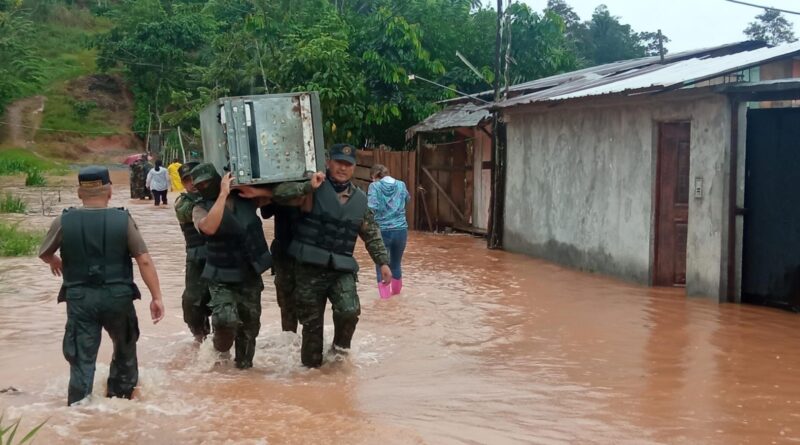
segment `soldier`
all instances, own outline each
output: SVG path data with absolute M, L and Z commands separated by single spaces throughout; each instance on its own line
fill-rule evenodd
M 270 248 L 273 259 L 272 270 L 276 292 L 277 302 L 280 308 L 282 330 L 286 332 L 296 332 L 297 322 L 296 307 L 293 294 L 295 278 L 294 273 L 294 260 L 287 252 L 293 233 L 295 224 L 299 221 L 301 214 L 299 207 L 302 203 L 302 198 L 310 193 L 324 181 L 325 175 L 321 172 L 306 172 L 312 181 L 298 182 L 285 182 L 273 187 L 249 186 L 241 186 L 237 188 L 241 197 L 256 199 L 263 203 L 268 202 L 269 204 L 261 206 L 261 213 L 263 220 L 274 216 L 274 239 Z
M 78 402 L 92 393 L 96 359 L 101 339 L 101 330 L 106 329 L 113 343 L 113 353 L 107 385 L 107 397 L 130 398 L 138 382 L 138 369 L 136 347 L 139 331 L 133 300 L 141 297 L 133 278 L 132 257 L 136 260 L 142 277 L 152 296 L 150 306 L 151 318 L 155 324 L 163 318 L 164 310 L 156 269 L 135 223 L 127 211 L 121 208 L 107 208 L 112 192 L 108 169 L 93 166 L 80 169 L 78 195 L 84 207 L 66 209 L 62 215 L 54 220 L 39 250 L 39 258 L 48 263 L 54 276 L 64 276 L 58 302 L 67 301 L 67 320 L 63 342 L 63 353 L 70 366 L 70 377 L 68 391 L 68 405 Z M 60 249 L 62 260 L 55 252 Z
M 360 312 L 360 304 L 356 289 L 358 265 L 353 255 L 357 238 L 361 236 L 372 259 L 380 267 L 383 284 L 389 284 L 392 278 L 389 266 L 389 259 L 372 212 L 368 207 L 366 194 L 351 183 L 356 163 L 354 147 L 346 144 L 337 144 L 330 147 L 327 176 L 320 186 L 312 182 L 313 194 L 306 197 L 301 206 L 304 214 L 295 227 L 294 237 L 287 252 L 295 259 L 296 288 L 294 293 L 299 322 L 303 325 L 301 355 L 302 363 L 308 367 L 318 367 L 322 364 L 324 311 L 328 298 L 332 304 L 334 327 L 333 349 L 349 350 Z M 281 198 L 276 190 L 272 200 L 279 202 Z
M 142 154 L 140 159 L 139 159 L 131 165 L 130 180 L 131 199 L 151 199 L 152 196 L 146 184 L 146 177 L 152 167 L 148 161 L 147 154 Z
M 197 166 L 191 172 L 193 183 L 202 198 L 193 208 L 192 219 L 197 230 L 206 236 L 207 258 L 202 277 L 209 281 L 211 315 L 214 332 L 213 343 L 216 350 L 222 353 L 228 352 L 235 342 L 235 365 L 242 370 L 252 367 L 256 341 L 260 328 L 262 275 L 272 264 L 272 259 L 265 239 L 261 220 L 256 214 L 257 204 L 252 200 L 242 198 L 230 192 L 232 178 L 229 172 L 221 179 L 213 165 L 205 163 Z
M 191 175 L 191 169 L 198 165 L 197 161 L 181 165 L 178 170 L 184 191 L 176 200 L 175 207 L 176 215 L 185 239 L 186 247 L 185 278 L 185 288 L 182 295 L 183 318 L 197 342 L 202 342 L 210 332 L 210 326 L 209 317 L 211 313 L 208 306 L 210 299 L 208 283 L 202 276 L 206 261 L 206 240 L 195 228 L 192 218 L 192 211 L 195 205 L 201 198 L 193 186 Z

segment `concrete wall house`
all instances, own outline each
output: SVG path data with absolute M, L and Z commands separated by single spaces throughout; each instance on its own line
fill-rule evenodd
M 503 247 L 572 267 L 656 286 L 684 286 L 688 295 L 710 297 L 719 301 L 746 301 L 800 307 L 800 195 L 796 192 L 800 169 L 800 109 L 792 107 L 800 97 L 800 79 L 796 79 L 800 44 L 767 47 L 755 41 L 658 57 L 624 61 L 542 79 L 511 87 L 509 97 L 491 106 L 505 124 L 507 149 L 503 233 Z

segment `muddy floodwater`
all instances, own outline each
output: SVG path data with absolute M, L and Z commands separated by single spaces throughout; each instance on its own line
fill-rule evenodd
M 48 418 L 35 443 L 138 444 L 533 444 L 771 444 L 800 442 L 800 315 L 766 308 L 714 303 L 701 299 L 687 299 L 681 291 L 648 288 L 571 270 L 512 253 L 485 250 L 483 240 L 461 235 L 411 234 L 404 260 L 404 293 L 388 301 L 379 301 L 369 258 L 359 245 L 361 316 L 350 356 L 327 355 L 324 367 L 311 371 L 299 365 L 300 336 L 282 332 L 271 277 L 265 275 L 262 324 L 253 369 L 240 372 L 231 365 L 215 366 L 209 342 L 197 348 L 183 322 L 180 306 L 184 267 L 182 238 L 172 208 L 154 208 L 150 201 L 130 201 L 124 175 L 117 174 L 113 204 L 131 209 L 157 265 L 167 312 L 166 320 L 155 326 L 149 322 L 148 296 L 136 303 L 140 321 L 140 399 L 133 401 L 103 398 L 111 351 L 107 335 L 101 348 L 93 400 L 85 406 L 66 408 L 68 366 L 60 351 L 66 308 L 55 303 L 60 281 L 50 275 L 48 267 L 33 257 L 0 259 L 0 389 L 16 388 L 0 394 L 0 409 L 13 418 L 22 417 L 24 430 Z M 46 214 L 77 202 L 72 190 L 65 188 Z M 29 215 L 25 225 L 45 228 L 52 217 Z M 325 334 L 328 343 L 333 333 L 328 309 Z M 33 203 L 45 200 L 38 192 L 30 192 Z M 271 237 L 271 221 L 264 222 Z

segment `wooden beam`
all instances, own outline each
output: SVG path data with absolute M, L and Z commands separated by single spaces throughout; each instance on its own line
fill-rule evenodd
M 443 196 L 457 214 L 458 214 L 462 221 L 466 221 L 465 216 L 441 186 L 432 175 L 428 169 L 422 166 L 421 169 L 428 177 L 431 181 L 434 186 Z

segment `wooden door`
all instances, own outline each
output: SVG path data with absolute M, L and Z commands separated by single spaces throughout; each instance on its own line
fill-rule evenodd
M 686 286 L 686 259 L 689 192 L 690 130 L 690 122 L 659 123 L 656 205 L 656 233 L 654 286 Z

